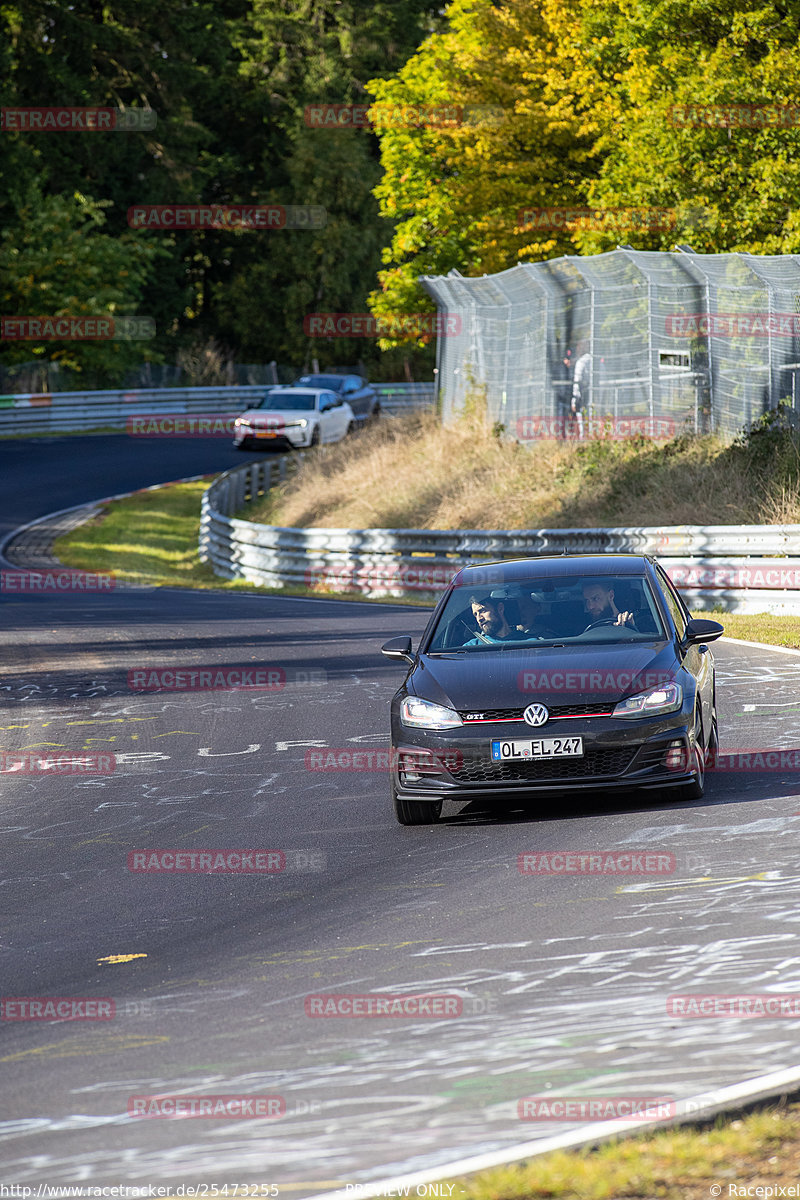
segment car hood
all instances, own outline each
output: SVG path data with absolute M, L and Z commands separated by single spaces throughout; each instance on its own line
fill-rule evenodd
M 601 645 L 499 651 L 494 653 L 477 650 L 474 654 L 421 656 L 406 685 L 411 693 L 462 712 L 517 707 L 522 708 L 535 701 L 551 706 L 603 701 L 614 702 L 675 678 L 683 670 L 671 642 L 659 641 L 633 645 Z

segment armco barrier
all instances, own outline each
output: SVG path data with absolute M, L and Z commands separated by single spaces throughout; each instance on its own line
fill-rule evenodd
M 48 432 L 53 433 L 102 429 L 124 431 L 129 416 L 147 414 L 193 414 L 243 411 L 251 402 L 259 402 L 269 389 L 267 385 L 243 385 L 187 388 L 59 392 L 45 394 L 0 395 L 0 436 Z M 435 392 L 434 383 L 390 383 L 373 384 L 383 411 L 392 414 L 433 407 Z
M 720 608 L 728 611 L 800 614 L 800 525 L 592 529 L 561 529 L 496 531 L 466 530 L 286 528 L 257 524 L 233 515 L 267 492 L 275 479 L 284 479 L 295 457 L 260 461 L 223 473 L 203 495 L 199 554 L 220 577 L 244 579 L 267 587 L 310 585 L 322 591 L 351 591 L 368 597 L 413 595 L 433 600 L 460 566 L 504 559 L 567 552 L 636 552 L 656 555 L 694 609 Z

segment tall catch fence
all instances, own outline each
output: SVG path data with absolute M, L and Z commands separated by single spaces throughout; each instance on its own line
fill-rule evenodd
M 621 436 L 638 431 L 669 437 L 684 430 L 732 435 L 784 400 L 800 405 L 800 260 L 799 256 L 701 255 L 688 251 L 640 251 L 623 248 L 593 257 L 569 256 L 547 262 L 523 264 L 492 276 L 465 278 L 456 271 L 420 281 L 448 319 L 438 350 L 439 399 L 445 423 L 465 408 L 470 392 L 485 390 L 490 421 L 503 425 L 505 436 L 523 441 L 576 429 L 570 412 L 574 394 L 583 419 L 583 435 Z

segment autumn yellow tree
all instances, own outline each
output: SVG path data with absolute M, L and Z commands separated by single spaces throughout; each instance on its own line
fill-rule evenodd
M 490 0 L 457 0 L 447 9 L 448 29 L 429 38 L 396 77 L 369 85 L 376 102 L 372 113 L 381 142 L 383 178 L 376 190 L 383 214 L 397 223 L 392 244 L 384 253 L 385 269 L 379 274 L 381 288 L 370 297 L 374 312 L 381 314 L 431 307 L 416 281 L 420 275 L 442 273 L 455 266 L 464 274 L 491 273 L 522 262 L 575 251 L 570 232 L 556 226 L 534 226 L 520 218 L 525 212 L 557 209 L 582 203 L 602 161 L 593 147 L 606 123 L 594 71 L 574 34 L 580 17 L 580 0 L 544 0 L 538 5 L 519 0 L 497 7 Z M 419 122 L 393 120 L 393 113 L 419 112 Z

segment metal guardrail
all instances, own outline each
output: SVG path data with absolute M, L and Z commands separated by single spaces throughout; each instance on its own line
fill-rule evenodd
M 655 554 L 693 608 L 721 608 L 728 611 L 800 614 L 800 525 L 591 529 L 498 530 L 346 529 L 277 527 L 254 523 L 233 515 L 267 492 L 276 480 L 285 480 L 290 464 L 283 458 L 249 464 L 223 473 L 203 495 L 199 554 L 221 578 L 246 580 L 267 587 L 310 586 L 322 592 L 350 591 L 369 597 L 400 597 L 411 594 L 430 600 L 437 596 L 460 566 L 501 559 L 560 553 L 633 552 Z
M 36 394 L 0 395 L 0 435 L 24 435 L 29 433 L 86 431 L 99 428 L 124 431 L 129 417 L 141 415 L 193 414 L 231 412 L 237 414 L 242 411 L 254 400 L 260 400 L 269 389 L 264 384 L 212 387 L 60 392 Z M 383 411 L 391 415 L 433 406 L 436 385 L 432 383 L 391 383 L 373 384 Z

